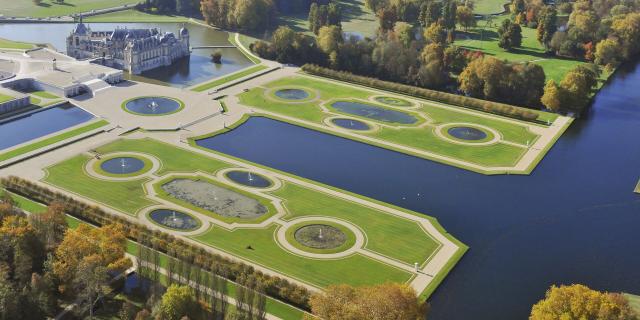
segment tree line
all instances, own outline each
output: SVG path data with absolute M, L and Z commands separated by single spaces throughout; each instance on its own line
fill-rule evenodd
M 0 179 L 0 184 L 10 191 L 45 204 L 56 202 L 64 204 L 65 212 L 70 215 L 92 224 L 99 226 L 115 223 L 121 224 L 126 235 L 129 239 L 145 244 L 177 259 L 189 259 L 193 265 L 235 282 L 242 275 L 248 276 L 253 275 L 261 285 L 266 295 L 309 311 L 309 301 L 310 293 L 306 288 L 278 277 L 265 274 L 244 263 L 212 253 L 201 247 L 184 241 L 169 234 L 152 230 L 142 224 L 128 220 L 118 215 L 107 212 L 94 205 L 90 205 L 74 199 L 64 194 L 56 192 L 27 180 L 12 176 Z M 170 250 L 171 247 L 180 249 L 178 250 Z

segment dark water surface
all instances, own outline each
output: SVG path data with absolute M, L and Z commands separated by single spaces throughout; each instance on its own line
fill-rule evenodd
M 127 102 L 124 108 L 131 112 L 140 114 L 149 115 L 159 115 L 171 113 L 176 112 L 181 106 L 180 102 L 176 100 L 170 98 L 158 97 L 140 97 Z
M 109 173 L 114 174 L 129 174 L 137 172 L 144 168 L 144 162 L 139 159 L 131 157 L 116 157 L 103 162 L 100 166 L 101 169 Z
M 92 114 L 80 108 L 68 103 L 65 103 L 59 106 L 47 109 L 6 122 L 0 123 L 0 150 L 12 147 L 26 142 L 35 139 L 75 126 L 88 121 L 94 118 Z
M 552 284 L 583 283 L 596 289 L 640 294 L 640 255 L 636 253 L 640 247 L 640 196 L 632 192 L 640 173 L 640 69 L 631 67 L 619 71 L 611 83 L 600 91 L 590 114 L 574 123 L 530 176 L 486 176 L 264 118 L 254 118 L 236 129 L 213 138 L 199 141 L 200 145 L 268 166 L 437 217 L 445 228 L 471 248 L 431 298 L 432 308 L 430 319 L 526 319 L 532 304 L 543 297 L 545 290 Z
M 334 108 L 340 112 L 386 122 L 404 124 L 412 124 L 418 121 L 416 117 L 406 113 L 373 105 L 363 103 L 344 101 L 339 101 L 330 105 Z
M 272 184 L 271 180 L 259 174 L 246 171 L 238 170 L 234 170 L 226 173 L 226 177 L 235 182 L 247 186 L 257 188 L 266 188 L 271 186 Z
M 332 123 L 340 127 L 352 130 L 362 131 L 370 129 L 369 125 L 364 122 L 358 120 L 352 119 L 337 118 L 331 120 Z

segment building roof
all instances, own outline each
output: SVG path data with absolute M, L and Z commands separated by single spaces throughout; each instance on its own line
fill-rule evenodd
M 160 33 L 157 28 L 146 29 L 131 29 L 123 28 L 125 29 L 118 28 L 111 34 L 110 39 L 113 40 L 137 39 L 149 38 Z
M 73 32 L 74 34 L 79 35 L 86 35 L 88 34 L 88 30 L 84 23 L 80 22 L 82 23 L 77 24 L 74 29 Z

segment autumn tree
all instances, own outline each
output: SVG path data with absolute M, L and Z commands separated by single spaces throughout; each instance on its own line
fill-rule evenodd
M 614 39 L 605 39 L 596 44 L 595 55 L 595 62 L 600 65 L 611 67 L 615 67 L 621 62 L 622 56 L 622 49 L 618 41 Z
M 53 202 L 48 206 L 46 211 L 42 213 L 30 215 L 29 218 L 31 224 L 34 228 L 41 241 L 45 244 L 48 251 L 53 251 L 61 242 L 68 227 L 66 219 L 65 208 L 64 204 L 57 202 Z
M 186 286 L 171 285 L 163 296 L 154 310 L 154 316 L 157 318 L 167 320 L 179 320 L 186 316 L 193 320 L 197 314 L 198 307 L 194 291 L 190 287 Z
M 537 39 L 544 47 L 548 49 L 553 36 L 557 29 L 557 12 L 555 8 L 551 6 L 545 6 L 539 15 L 537 30 Z
M 562 106 L 562 97 L 561 90 L 555 81 L 553 79 L 548 81 L 544 88 L 544 93 L 541 99 L 542 104 L 548 109 L 554 111 L 559 111 Z
M 429 26 L 429 27 L 425 29 L 423 34 L 424 38 L 433 43 L 442 44 L 446 43 L 446 32 L 444 28 L 439 24 L 438 23 L 434 23 Z
M 426 27 L 438 22 L 442 15 L 442 6 L 441 2 L 437 1 L 425 1 L 420 8 L 420 12 L 418 20 L 422 27 Z
M 375 286 L 355 288 L 347 285 L 331 285 L 324 292 L 316 294 L 309 300 L 313 313 L 322 319 L 331 320 L 368 320 L 372 319 L 383 320 L 413 320 L 424 319 L 425 311 L 425 304 L 419 301 L 415 291 L 410 287 L 403 284 L 389 283 Z
M 514 48 L 520 47 L 522 42 L 522 32 L 521 28 L 519 24 L 515 23 L 508 19 L 503 20 L 501 27 L 498 30 L 499 37 L 500 37 L 498 46 L 510 52 Z
M 379 22 L 379 30 L 384 31 L 392 30 L 395 24 L 398 20 L 396 8 L 392 6 L 387 7 L 383 7 L 377 11 L 377 15 Z
M 583 285 L 576 284 L 568 286 L 553 286 L 545 293 L 545 298 L 533 306 L 529 320 L 578 319 L 609 320 L 635 320 L 639 318 L 631 308 L 627 299 L 620 294 L 595 291 Z
M 612 30 L 619 39 L 622 47 L 622 54 L 625 59 L 630 59 L 640 53 L 640 13 L 631 13 L 625 16 L 617 18 L 613 21 Z
M 341 26 L 341 10 L 339 5 L 335 2 L 330 2 L 329 4 L 325 5 L 320 4 L 313 2 L 310 7 L 308 18 L 309 30 L 317 35 L 321 27 L 326 26 Z
M 475 16 L 472 9 L 466 6 L 458 6 L 457 8 L 456 15 L 456 22 L 462 26 L 466 32 L 471 27 L 475 27 L 476 23 Z
M 82 223 L 78 228 L 67 231 L 64 238 L 56 250 L 53 266 L 53 271 L 62 284 L 61 289 L 63 292 L 68 289 L 73 288 L 73 282 L 79 276 L 85 265 L 90 264 L 93 266 L 103 266 L 106 272 L 122 272 L 131 266 L 131 261 L 125 256 L 126 238 L 124 230 L 122 226 L 117 224 L 113 224 L 97 228 L 93 228 Z

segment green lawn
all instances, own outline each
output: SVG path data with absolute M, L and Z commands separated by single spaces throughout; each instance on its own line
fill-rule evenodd
M 189 22 L 190 18 L 189 17 L 173 15 L 157 14 L 143 12 L 133 9 L 114 12 L 88 17 L 84 19 L 87 22 L 158 22 Z
M 290 254 L 273 241 L 276 230 L 276 225 L 265 229 L 238 229 L 231 231 L 216 227 L 201 235 L 192 237 L 196 240 L 221 249 L 225 251 L 299 279 L 308 283 L 323 287 L 333 284 L 369 285 L 382 283 L 390 281 L 403 283 L 411 279 L 411 274 L 402 270 L 387 265 L 358 254 L 341 259 L 333 260 L 318 260 L 305 258 Z M 249 245 L 252 249 L 247 249 Z
M 390 266 L 371 258 L 357 254 L 344 258 L 332 260 L 309 259 L 289 253 L 274 240 L 274 233 L 278 227 L 276 223 L 261 229 L 236 229 L 232 232 L 217 226 L 193 238 L 201 242 L 320 287 L 331 284 L 348 283 L 355 285 L 373 284 L 388 281 L 406 282 L 411 278 L 411 273 Z M 298 185 L 284 182 L 283 188 L 265 193 L 283 200 L 288 213 L 284 219 L 288 220 L 305 216 L 327 216 L 345 220 L 359 227 L 366 235 L 367 241 L 364 249 L 398 260 L 409 266 L 416 262 L 424 264 L 440 246 L 417 222 L 403 218 Z M 78 155 L 48 168 L 48 175 L 43 181 L 127 213 L 134 214 L 146 206 L 154 203 L 146 197 L 142 185 L 149 180 L 144 179 L 124 182 L 111 182 L 90 177 L 83 171 L 90 156 Z M 163 165 L 157 174 L 163 179 L 166 174 L 174 172 L 206 172 L 212 174 L 221 169 L 232 167 L 231 164 L 152 139 L 121 139 L 97 148 L 96 151 L 102 154 L 132 151 L 150 154 L 158 158 Z M 223 186 L 227 183 L 217 182 Z
M 489 167 L 514 166 L 525 152 L 527 143 L 531 145 L 540 137 L 527 128 L 528 123 L 462 108 L 423 104 L 417 110 L 399 106 L 396 110 L 414 115 L 419 119 L 424 119 L 414 112 L 418 111 L 424 113 L 427 118 L 433 121 L 425 126 L 419 126 L 424 120 L 411 125 L 400 126 L 377 121 L 369 118 L 359 117 L 364 120 L 386 124 L 373 131 L 356 132 L 360 135 L 382 140 L 391 143 L 441 155 Z M 312 77 L 293 76 L 277 80 L 239 95 L 240 102 L 245 105 L 282 115 L 323 125 L 325 118 L 335 115 L 324 111 L 320 106 L 329 104 L 337 99 L 354 100 L 367 100 L 374 96 L 384 94 L 334 82 L 322 81 Z M 502 143 L 480 146 L 457 144 L 438 137 L 435 132 L 435 126 L 448 123 L 459 123 L 462 122 L 490 127 L 499 133 L 503 141 L 519 144 L 520 146 Z M 312 94 L 311 101 L 295 103 L 277 100 L 272 93 L 279 88 L 303 88 Z M 381 145 L 402 152 L 408 152 L 398 148 Z M 415 156 L 428 157 L 416 152 Z M 366 102 L 370 104 L 380 106 L 379 103 Z M 557 115 L 548 117 L 553 121 Z M 365 144 L 370 142 L 361 139 Z M 437 162 L 443 160 L 434 158 Z M 359 116 L 347 115 L 356 118 Z M 393 97 L 393 94 L 385 94 Z
M 14 99 L 14 97 L 12 96 L 1 94 L 0 95 L 0 103 L 8 101 Z
M 366 248 L 392 258 L 411 264 L 424 261 L 439 247 L 439 243 L 426 234 L 419 224 L 414 221 L 401 219 L 367 207 L 345 200 L 310 190 L 291 183 L 286 183 L 283 188 L 275 191 L 273 195 L 286 200 L 285 205 L 290 213 L 284 218 L 288 220 L 302 217 L 319 215 L 333 217 L 348 221 L 360 227 L 368 237 Z M 373 216 L 377 217 L 371 220 Z
M 249 75 L 269 68 L 264 65 L 258 65 L 256 66 L 250 67 L 238 72 L 222 77 L 210 82 L 201 85 L 192 89 L 192 91 L 201 92 L 221 85 L 241 78 Z
M 138 3 L 140 0 L 65 0 L 62 4 L 52 0 L 44 0 L 40 5 L 36 5 L 33 1 L 27 0 L 0 0 L 0 6 L 2 9 L 2 13 L 6 16 L 31 17 L 49 17 L 67 15 L 99 9 L 114 7 L 128 4 L 132 5 Z
M 522 31 L 523 40 L 521 48 L 517 48 L 511 52 L 506 51 L 498 46 L 498 35 L 497 30 L 501 23 L 508 16 L 497 16 L 491 22 L 489 27 L 487 20 L 479 20 L 477 28 L 470 29 L 468 33 L 463 32 L 461 28 L 458 33 L 455 45 L 472 50 L 478 50 L 502 60 L 507 60 L 513 62 L 532 62 L 542 66 L 548 79 L 554 79 L 559 83 L 567 72 L 576 66 L 585 63 L 580 61 L 547 55 L 543 46 L 537 41 L 536 30 L 523 26 Z M 496 1 L 494 0 L 484 0 L 487 1 Z
M 49 138 L 30 144 L 20 147 L 4 153 L 0 153 L 0 162 L 31 152 L 36 150 L 71 138 L 97 129 L 109 124 L 106 120 L 101 120 L 85 126 L 77 128 Z
M 504 11 L 504 4 L 511 3 L 507 0 L 479 0 L 474 2 L 474 13 L 477 14 L 483 15 L 500 13 Z
M 87 175 L 84 170 L 86 164 L 91 158 L 86 155 L 78 155 L 63 162 L 47 168 L 48 173 L 44 181 L 48 183 L 99 202 L 128 214 L 134 215 L 142 208 L 156 203 L 147 199 L 142 184 L 149 180 L 143 179 L 139 180 L 118 182 L 101 180 L 93 178 Z
M 33 91 L 28 93 L 37 96 L 41 98 L 48 99 L 57 99 L 61 97 L 46 91 Z
M 11 49 L 19 49 L 23 50 L 32 49 L 35 45 L 27 43 L 13 41 L 0 38 L 0 48 Z M 5 1 L 4 0 L 0 0 L 0 4 L 3 4 L 1 3 Z

